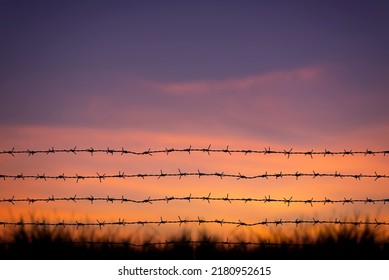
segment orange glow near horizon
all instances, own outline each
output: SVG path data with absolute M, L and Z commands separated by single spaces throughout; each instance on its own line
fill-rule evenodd
M 209 196 L 227 198 L 262 198 L 308 200 L 313 199 L 321 200 L 328 198 L 334 200 L 351 199 L 387 199 L 387 179 L 364 178 L 360 180 L 349 178 L 277 178 L 246 180 L 237 180 L 233 178 L 204 177 L 154 178 L 113 178 L 100 181 L 96 179 L 78 180 L 72 179 L 62 180 L 8 179 L 0 181 L 0 198 L 5 199 L 64 197 L 108 197 L 138 199 L 176 197 L 204 197 Z M 0 155 L 1 174 L 48 175 L 94 175 L 98 174 L 115 175 L 120 171 L 126 174 L 161 173 L 177 173 L 178 169 L 184 172 L 197 172 L 253 175 L 266 173 L 310 173 L 314 170 L 319 173 L 364 174 L 387 174 L 387 155 L 314 156 L 294 155 L 289 158 L 281 154 L 266 155 L 262 154 L 240 154 L 192 152 L 180 153 L 146 155 L 110 154 L 97 153 L 92 156 L 88 153 L 38 154 L 31 156 L 24 154 Z M 68 222 L 81 221 L 87 222 L 104 221 L 160 221 L 161 217 L 165 220 L 195 219 L 253 222 L 268 220 L 318 219 L 322 220 L 347 219 L 389 220 L 388 204 L 381 203 L 327 204 L 292 203 L 270 202 L 218 201 L 192 201 L 175 201 L 138 204 L 129 203 L 98 201 L 91 203 L 87 201 L 37 202 L 30 204 L 26 202 L 2 203 L 0 217 L 2 221 L 18 221 L 21 217 L 26 221 L 32 219 L 50 221 L 57 223 L 64 220 Z M 18 128 L 7 128 L 10 136 L 2 144 L 2 150 L 14 149 L 47 150 L 54 145 L 58 149 L 80 148 L 111 149 L 130 149 L 136 151 L 145 151 L 149 149 L 182 148 L 206 148 L 211 142 L 212 148 L 219 149 L 252 149 L 262 150 L 269 147 L 268 143 L 247 138 L 197 135 L 178 135 L 155 133 L 102 131 L 94 129 L 35 127 Z M 258 236 L 269 236 L 277 227 L 260 226 L 249 228 L 215 224 L 205 225 L 175 225 L 117 226 L 109 229 L 117 238 L 134 233 L 141 239 L 152 237 L 162 241 L 187 229 L 194 233 L 205 230 L 210 234 L 229 239 Z M 288 143 L 272 143 L 271 149 L 283 151 Z M 292 234 L 295 227 L 282 225 L 282 231 Z M 346 148 L 364 151 L 365 147 L 354 141 L 355 146 Z M 311 151 L 311 147 L 293 147 L 295 151 Z M 383 146 L 368 147 L 375 150 L 386 150 Z M 326 148 L 335 151 L 332 147 L 325 147 L 314 151 L 322 151 Z M 99 231 L 103 236 L 109 227 Z M 29 139 L 27 148 L 24 143 L 25 137 Z

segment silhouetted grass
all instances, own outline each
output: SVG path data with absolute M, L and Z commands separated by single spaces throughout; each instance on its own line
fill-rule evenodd
M 60 227 L 18 227 L 0 237 L 0 259 L 7 259 L 389 259 L 389 242 L 387 238 L 382 238 L 382 232 L 377 228 L 367 226 L 363 227 L 331 225 L 333 226 L 323 226 L 314 234 L 304 227 L 295 228 L 293 235 L 280 232 L 273 233 L 271 242 L 285 245 L 270 245 L 260 236 L 255 236 L 256 240 L 250 240 L 254 242 L 263 243 L 263 245 L 248 245 L 242 242 L 249 241 L 238 237 L 234 240 L 243 243 L 231 245 L 212 243 L 221 239 L 214 236 L 210 237 L 205 232 L 199 235 L 198 240 L 202 243 L 190 244 L 191 232 L 183 231 L 177 236 L 168 239 L 179 242 L 177 243 L 166 245 L 135 247 L 127 246 L 120 244 L 105 244 L 104 242 L 117 241 L 114 233 L 96 238 L 93 232 L 84 232 L 77 239 L 79 243 L 75 243 L 72 234 L 68 229 Z M 131 242 L 134 238 L 130 236 L 124 242 Z M 99 243 L 89 244 L 87 240 L 93 240 Z M 144 241 L 146 245 L 154 240 L 149 239 Z

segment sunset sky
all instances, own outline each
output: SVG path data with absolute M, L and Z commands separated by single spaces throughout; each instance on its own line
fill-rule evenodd
M 193 148 L 238 149 L 312 151 L 345 151 L 389 151 L 389 1 L 118 1 L 35 1 L 1 0 L 0 5 L 0 150 L 28 150 L 106 148 L 142 151 L 170 148 Z M 209 154 L 201 152 L 146 155 L 75 154 L 0 155 L 0 174 L 15 175 L 67 175 L 128 174 L 187 171 L 220 172 L 252 175 L 264 173 L 310 173 L 314 170 L 321 173 L 376 174 L 389 175 L 389 155 L 319 156 L 295 156 L 252 154 Z M 307 199 L 388 198 L 388 179 L 316 178 L 293 178 L 246 180 L 189 177 L 185 178 L 137 178 L 76 181 L 74 180 L 0 180 L 0 199 L 56 196 L 122 196 L 143 199 L 150 197 L 203 195 L 238 197 L 263 197 Z M 318 218 L 323 219 L 366 217 L 389 221 L 389 204 L 319 205 L 293 204 L 288 207 L 282 203 L 204 202 L 173 202 L 136 205 L 100 202 L 55 202 L 0 204 L 0 220 L 8 221 L 32 215 L 55 220 L 148 220 L 173 219 L 178 217 L 253 221 L 268 219 Z M 147 233 L 163 239 L 162 227 L 140 227 L 132 227 L 141 236 Z M 241 233 L 240 229 L 215 225 L 217 232 L 226 237 Z M 165 226 L 172 233 L 180 229 L 177 225 Z

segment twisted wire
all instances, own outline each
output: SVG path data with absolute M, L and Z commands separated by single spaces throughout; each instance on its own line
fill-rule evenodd
M 53 175 L 38 174 L 36 175 L 24 175 L 23 173 L 16 175 L 12 175 L 0 174 L 0 179 L 6 180 L 7 178 L 16 180 L 19 179 L 23 180 L 28 179 L 42 180 L 53 179 L 58 180 L 75 179 L 76 181 L 88 179 L 97 179 L 101 182 L 106 179 L 117 178 L 139 178 L 154 177 L 158 179 L 165 177 L 177 177 L 180 179 L 183 177 L 218 177 L 222 179 L 225 177 L 240 179 L 256 179 L 261 178 L 268 179 L 271 177 L 275 178 L 294 177 L 298 179 L 301 177 L 310 177 L 314 178 L 319 177 L 331 177 L 343 179 L 344 178 L 353 178 L 360 181 L 363 178 L 374 178 L 376 180 L 383 178 L 388 179 L 389 175 L 383 175 L 376 172 L 373 174 L 346 174 L 338 172 L 330 173 L 319 173 L 314 171 L 311 173 L 303 173 L 299 172 L 291 173 L 285 173 L 280 172 L 271 174 L 267 172 L 255 175 L 244 175 L 240 173 L 236 174 L 230 174 L 222 172 L 206 173 L 199 170 L 196 172 L 182 172 L 179 168 L 177 173 L 164 173 L 161 169 L 160 173 L 126 174 L 120 170 L 118 174 L 102 175 L 96 172 L 96 175 L 66 175 L 63 173 L 57 176 Z
M 227 239 L 224 241 L 214 241 L 210 238 L 207 240 L 184 240 L 180 241 L 174 240 L 169 240 L 157 242 L 133 243 L 125 241 L 86 241 L 79 241 L 75 240 L 68 243 L 75 245 L 92 245 L 90 246 L 99 245 L 119 246 L 132 247 L 153 247 L 162 246 L 166 247 L 168 246 L 185 245 L 190 246 L 215 245 L 219 245 L 231 247 L 236 246 L 249 246 L 272 247 L 310 247 L 327 246 L 326 244 L 316 243 L 281 243 L 264 240 L 260 242 L 244 241 L 230 241 Z M 384 242 L 376 243 L 378 245 L 385 246 L 389 245 L 389 243 Z
M 344 156 L 365 155 L 363 156 L 380 154 L 384 155 L 389 154 L 389 150 L 373 150 L 367 149 L 364 151 L 353 151 L 344 149 L 344 151 L 331 151 L 326 149 L 323 151 L 316 151 L 312 150 L 308 151 L 293 151 L 293 148 L 288 150 L 273 150 L 269 147 L 262 150 L 250 149 L 230 149 L 228 145 L 225 149 L 213 149 L 210 144 L 207 148 L 193 148 L 190 146 L 187 148 L 168 148 L 157 150 L 153 150 L 149 149 L 144 151 L 135 151 L 122 148 L 120 149 L 113 149 L 109 148 L 105 149 L 86 148 L 80 149 L 76 147 L 68 149 L 56 149 L 53 147 L 46 150 L 17 150 L 13 149 L 0 151 L 0 154 L 7 154 L 14 157 L 17 154 L 27 154 L 30 156 L 37 154 L 44 154 L 67 153 L 75 154 L 80 153 L 89 153 L 92 155 L 96 153 L 103 153 L 112 155 L 116 154 L 143 155 L 164 154 L 179 153 L 187 153 L 189 154 L 198 152 L 210 154 L 212 153 L 239 154 L 261 154 L 265 155 L 276 154 L 281 154 L 287 156 L 288 158 L 292 155 L 302 155 L 312 157 L 315 155 L 331 156 L 340 155 Z
M 389 222 L 376 220 L 374 221 L 362 221 L 364 220 L 356 221 L 338 220 L 337 218 L 334 220 L 322 220 L 313 218 L 312 220 L 306 220 L 297 218 L 294 220 L 283 220 L 281 219 L 272 221 L 267 219 L 255 222 L 245 222 L 240 220 L 236 221 L 230 221 L 223 219 L 208 220 L 197 217 L 197 219 L 182 219 L 179 215 L 177 220 L 166 220 L 161 217 L 160 220 L 155 221 L 146 220 L 130 221 L 126 221 L 120 217 L 118 221 L 111 221 L 109 222 L 96 220 L 96 222 L 80 222 L 76 221 L 72 222 L 65 222 L 64 220 L 59 222 L 33 221 L 28 221 L 26 222 L 22 220 L 12 222 L 8 221 L 0 221 L 0 226 L 19 226 L 24 227 L 24 226 L 47 227 L 51 226 L 60 227 L 74 227 L 78 228 L 87 226 L 90 227 L 98 227 L 101 229 L 107 226 L 146 225 L 158 225 L 156 226 L 171 224 L 177 224 L 180 226 L 183 224 L 196 224 L 200 225 L 207 224 L 219 224 L 220 226 L 227 225 L 234 225 L 238 227 L 255 227 L 253 226 L 286 225 L 293 224 L 297 226 L 301 224 L 308 224 L 312 225 L 321 224 L 348 225 L 360 226 L 363 225 L 385 226 L 389 225 Z
M 112 203 L 117 202 L 124 203 L 147 204 L 151 204 L 155 202 L 164 202 L 168 203 L 171 201 L 185 201 L 189 202 L 194 201 L 204 201 L 209 203 L 212 201 L 219 201 L 231 203 L 235 201 L 244 202 L 282 203 L 288 205 L 298 203 L 308 204 L 313 207 L 314 204 L 324 204 L 322 205 L 331 204 L 353 204 L 357 203 L 370 204 L 382 203 L 384 204 L 389 203 L 389 198 L 374 199 L 366 197 L 365 199 L 355 199 L 351 198 L 337 199 L 333 200 L 326 197 L 323 199 L 293 199 L 293 197 L 287 198 L 271 198 L 270 195 L 263 198 L 243 197 L 236 197 L 238 198 L 229 197 L 228 193 L 225 197 L 212 197 L 210 192 L 207 196 L 193 196 L 191 195 L 178 197 L 174 196 L 168 196 L 156 198 L 135 199 L 129 198 L 123 196 L 119 197 L 115 197 L 107 195 L 106 197 L 95 197 L 92 195 L 85 197 L 77 197 L 76 195 L 69 197 L 56 197 L 53 195 L 46 198 L 14 198 L 16 197 L 0 199 L 0 203 L 10 203 L 14 205 L 19 202 L 25 202 L 29 204 L 33 204 L 39 202 L 58 202 L 63 201 L 68 202 L 87 201 L 92 204 L 99 201 Z
M 76 238 L 72 241 L 61 241 L 61 243 L 68 244 L 72 246 L 86 245 L 91 246 L 114 246 L 146 248 L 147 247 L 153 247 L 184 246 L 226 246 L 230 247 L 243 246 L 248 246 L 271 247 L 314 247 L 323 246 L 326 244 L 314 243 L 280 243 L 264 240 L 260 242 L 244 241 L 230 241 L 227 239 L 224 241 L 214 241 L 210 238 L 204 240 L 169 240 L 154 242 L 135 243 L 124 240 L 122 241 L 104 241 L 86 240 L 78 241 Z M 11 246 L 16 243 L 12 242 L 0 242 L 0 246 Z M 389 244 L 389 243 L 376 243 L 377 245 L 381 245 L 385 246 Z

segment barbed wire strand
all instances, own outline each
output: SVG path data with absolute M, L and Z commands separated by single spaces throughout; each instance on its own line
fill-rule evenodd
M 293 148 L 288 150 L 273 150 L 269 147 L 262 150 L 248 149 L 230 149 L 228 145 L 225 149 L 212 149 L 210 144 L 207 148 L 193 148 L 190 146 L 187 148 L 167 148 L 160 150 L 152 150 L 150 149 L 138 152 L 122 148 L 120 149 L 113 149 L 109 148 L 105 149 L 94 149 L 93 147 L 89 148 L 79 149 L 76 147 L 69 149 L 56 149 L 53 147 L 46 150 L 17 150 L 13 149 L 0 151 L 0 154 L 7 154 L 14 157 L 17 154 L 27 154 L 30 156 L 37 154 L 45 154 L 68 153 L 74 154 L 81 153 L 90 153 L 92 156 L 96 153 L 115 154 L 146 155 L 160 154 L 183 153 L 187 153 L 189 154 L 198 152 L 210 154 L 212 153 L 241 154 L 261 154 L 265 155 L 276 154 L 281 154 L 287 156 L 288 158 L 293 155 L 302 155 L 312 157 L 315 155 L 331 156 L 340 155 L 344 156 L 365 155 L 363 156 L 380 154 L 384 155 L 389 154 L 389 150 L 378 150 L 376 151 L 368 149 L 364 151 L 353 151 L 344 149 L 344 151 L 331 151 L 326 149 L 323 151 L 316 151 L 312 150 L 308 151 L 293 151 Z
M 248 246 L 271 247 L 313 247 L 328 246 L 328 244 L 314 243 L 280 243 L 268 241 L 255 242 L 249 241 L 229 241 L 228 239 L 224 241 L 212 241 L 210 237 L 208 240 L 185 240 L 183 241 L 169 240 L 158 242 L 132 243 L 125 241 L 120 242 L 110 241 L 74 241 L 68 243 L 75 245 L 100 245 L 134 247 L 153 247 L 164 246 L 164 247 L 181 245 L 194 246 L 200 246 L 219 245 L 231 247 L 242 246 Z M 375 245 L 385 246 L 389 246 L 389 243 L 384 242 L 375 243 Z
M 343 179 L 344 178 L 353 178 L 359 180 L 363 178 L 374 178 L 376 180 L 383 178 L 388 179 L 389 175 L 374 174 L 346 174 L 338 172 L 332 173 L 319 173 L 314 171 L 311 173 L 303 173 L 299 172 L 291 173 L 286 173 L 280 172 L 271 174 L 267 172 L 255 175 L 244 175 L 240 173 L 236 174 L 230 174 L 222 172 L 206 173 L 199 170 L 196 172 L 182 172 L 179 168 L 177 173 L 165 173 L 161 170 L 159 174 L 154 173 L 132 174 L 126 174 L 120 171 L 116 174 L 107 175 L 105 174 L 101 175 L 97 171 L 95 175 L 66 175 L 63 173 L 58 176 L 41 174 L 33 175 L 24 175 L 23 173 L 16 175 L 12 175 L 0 174 L 0 179 L 4 180 L 8 178 L 16 180 L 19 179 L 23 180 L 28 179 L 42 180 L 53 179 L 58 180 L 75 179 L 76 181 L 88 179 L 97 179 L 101 182 L 106 179 L 117 178 L 139 178 L 154 177 L 158 179 L 165 177 L 177 177 L 180 179 L 183 177 L 218 177 L 222 179 L 225 177 L 240 179 L 256 179 L 261 178 L 268 179 L 272 177 L 276 178 L 293 177 L 297 179 L 301 177 L 310 177 L 314 178 L 319 177 L 331 177 Z
M 220 226 L 227 225 L 234 225 L 238 227 L 252 227 L 256 226 L 283 225 L 293 224 L 297 226 L 301 224 L 312 224 L 310 225 L 323 224 L 348 225 L 360 226 L 363 225 L 385 226 L 389 225 L 389 222 L 376 220 L 374 221 L 362 221 L 364 220 L 356 221 L 338 220 L 337 218 L 334 220 L 321 220 L 313 218 L 312 220 L 297 219 L 293 220 L 283 220 L 281 219 L 272 221 L 267 219 L 256 222 L 245 222 L 240 220 L 236 221 L 229 221 L 224 219 L 206 220 L 199 217 L 196 219 L 182 219 L 179 215 L 177 220 L 166 220 L 161 217 L 160 220 L 156 221 L 145 220 L 131 221 L 126 222 L 124 219 L 118 219 L 118 221 L 111 221 L 109 222 L 96 220 L 96 222 L 80 222 L 76 221 L 72 222 L 66 222 L 63 220 L 59 222 L 33 221 L 28 221 L 26 222 L 22 220 L 12 222 L 8 221 L 0 221 L 0 226 L 19 226 L 24 227 L 24 226 L 47 227 L 51 226 L 60 227 L 74 227 L 78 228 L 87 226 L 90 227 L 98 227 L 101 229 L 107 226 L 146 225 L 156 225 L 158 226 L 170 224 L 177 224 L 180 226 L 184 224 L 196 224 L 200 225 L 207 224 L 219 224 Z
M 194 246 L 211 245 L 221 245 L 230 247 L 237 246 L 280 246 L 291 247 L 314 246 L 319 246 L 318 244 L 308 243 L 307 244 L 301 243 L 278 243 L 267 241 L 258 242 L 244 241 L 229 241 L 228 239 L 224 241 L 212 241 L 210 237 L 208 240 L 184 240 L 180 241 L 174 240 L 169 240 L 157 242 L 133 243 L 128 242 L 124 241 L 120 242 L 104 241 L 78 241 L 70 242 L 70 244 L 79 245 L 104 245 L 115 246 L 138 247 L 153 247 L 164 246 L 164 247 L 180 245 Z
M 248 197 L 244 198 L 240 197 L 237 198 L 231 197 L 228 194 L 224 197 L 212 197 L 210 192 L 207 196 L 192 196 L 192 195 L 176 197 L 177 196 L 168 196 L 156 198 L 136 199 L 129 198 L 122 196 L 120 198 L 107 195 L 106 197 L 96 197 L 92 195 L 84 197 L 77 197 L 76 195 L 69 197 L 56 197 L 53 195 L 46 198 L 14 198 L 16 197 L 0 199 L 0 203 L 10 203 L 14 205 L 19 202 L 25 202 L 29 204 L 33 204 L 39 202 L 59 202 L 63 201 L 68 202 L 86 201 L 92 204 L 99 201 L 112 203 L 117 202 L 124 203 L 147 204 L 151 204 L 155 202 L 164 202 L 168 203 L 172 201 L 185 201 L 189 202 L 194 201 L 202 201 L 210 203 L 212 201 L 219 201 L 231 203 L 235 201 L 244 202 L 283 203 L 290 207 L 290 204 L 298 203 L 309 204 L 312 208 L 314 204 L 324 204 L 322 205 L 331 204 L 353 204 L 357 203 L 370 204 L 383 203 L 384 205 L 389 204 L 389 198 L 374 199 L 366 197 L 365 199 L 355 199 L 351 198 L 337 199 L 333 200 L 326 197 L 323 199 L 293 199 L 293 197 L 287 198 L 271 198 L 270 195 L 263 198 L 256 198 Z
M 167 240 L 165 241 L 153 242 L 135 243 L 123 240 L 121 241 L 104 241 L 86 240 L 78 241 L 76 238 L 72 241 L 60 241 L 61 243 L 68 244 L 72 246 L 86 245 L 91 246 L 111 246 L 134 247 L 142 248 L 149 247 L 156 247 L 181 246 L 185 245 L 188 246 L 210 246 L 208 245 L 217 246 L 226 246 L 230 247 L 243 246 L 275 247 L 310 247 L 325 246 L 325 244 L 317 243 L 281 243 L 273 242 L 265 240 L 260 242 L 246 241 L 229 241 L 228 239 L 224 241 L 213 241 L 211 237 L 206 240 Z M 11 241 L 7 242 L 0 242 L 0 246 L 9 246 L 18 245 L 17 243 Z M 389 243 L 382 242 L 374 244 L 384 246 L 389 245 Z

